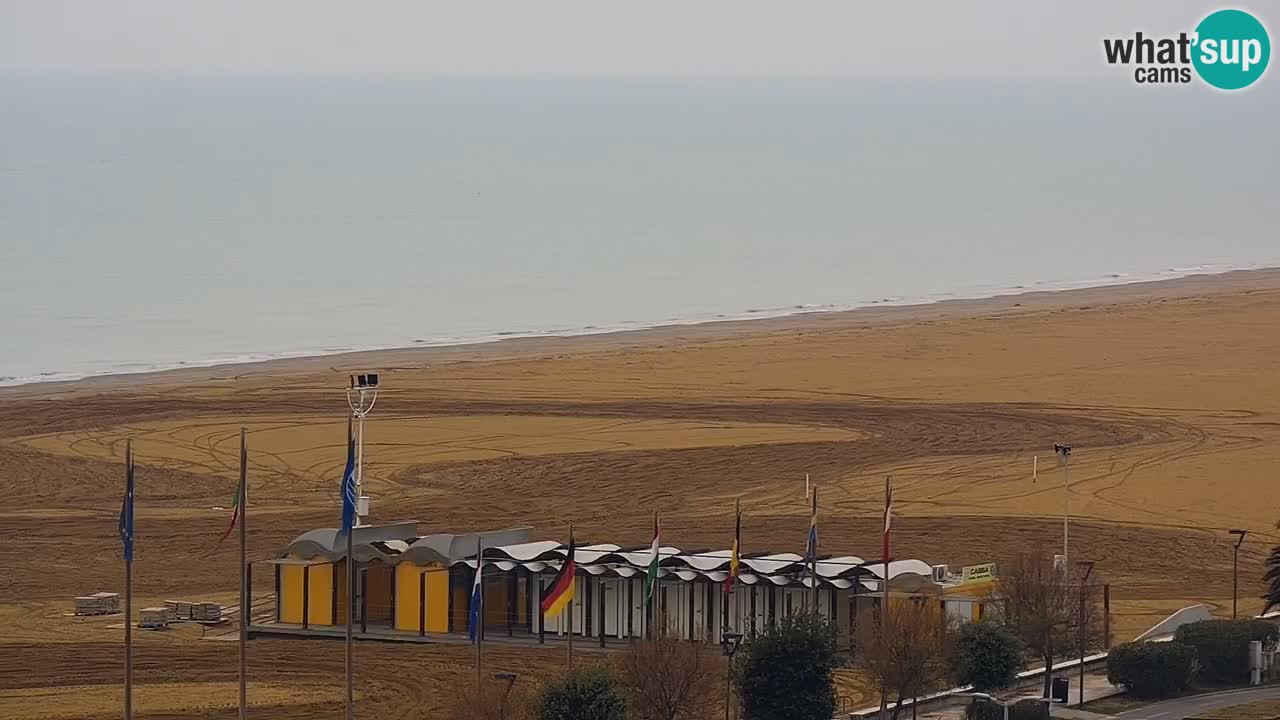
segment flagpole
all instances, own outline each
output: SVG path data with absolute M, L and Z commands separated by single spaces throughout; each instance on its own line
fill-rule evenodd
M 354 530 L 359 523 L 358 504 L 358 492 L 355 481 L 359 471 L 356 467 L 357 450 L 355 446 L 352 423 L 355 412 L 353 407 L 353 414 L 348 416 L 348 423 L 346 431 L 347 461 L 344 471 L 342 488 L 343 506 L 342 532 L 345 536 L 346 587 L 345 610 L 345 720 L 354 720 L 353 664 L 353 620 L 355 595 L 356 563 L 353 554 L 353 542 Z
M 812 585 L 810 593 L 811 605 L 811 611 L 815 616 L 818 611 L 818 576 L 816 571 L 818 552 L 818 538 L 815 530 L 812 537 L 813 542 L 811 562 L 811 581 Z M 818 508 L 818 489 L 815 485 L 812 489 L 813 508 L 812 511 L 814 529 L 816 529 Z
M 132 669 L 132 554 L 133 516 L 133 461 L 132 439 L 128 438 L 126 442 L 125 454 L 126 458 L 125 501 L 128 505 L 127 511 L 129 520 L 128 525 L 129 538 L 125 554 L 125 583 L 124 620 L 125 652 L 124 703 L 124 720 L 133 720 L 132 700 L 133 686 Z
M 477 533 L 477 550 L 476 563 L 477 583 L 481 600 L 480 609 L 475 620 L 476 626 L 473 630 L 475 637 L 475 667 L 477 698 L 478 702 L 481 687 L 483 626 L 484 618 L 483 598 L 484 592 L 482 574 L 482 537 Z
M 736 592 L 738 581 L 738 575 L 740 571 L 740 560 L 742 552 L 741 545 L 741 522 L 742 518 L 740 501 L 740 497 L 735 499 L 735 546 L 733 564 L 734 581 L 733 590 Z M 738 631 L 741 635 L 744 629 L 741 627 L 740 616 L 739 612 Z M 754 614 L 751 621 L 754 623 Z
M 569 579 L 574 591 L 569 600 L 566 607 L 566 611 L 568 615 L 568 636 L 567 665 L 570 671 L 573 667 L 573 645 L 574 623 L 573 605 L 576 598 L 576 563 L 574 569 L 574 576 Z M 574 539 L 573 524 L 569 523 L 570 548 L 571 554 L 574 550 Z M 570 557 L 568 561 L 573 562 L 576 558 Z
M 654 537 L 652 545 L 652 555 L 650 561 L 650 566 L 646 574 L 645 595 L 646 606 L 645 611 L 646 626 L 644 630 L 646 638 L 652 639 L 656 636 L 657 614 L 658 571 L 660 563 L 661 531 L 659 511 L 654 510 Z M 652 573 L 652 578 L 648 577 Z
M 250 591 L 248 584 L 247 545 L 247 445 L 246 429 L 242 426 L 240 430 L 240 486 L 238 499 L 240 520 L 239 537 L 240 600 L 239 667 L 239 720 L 247 720 L 247 649 L 248 627 L 251 620 Z
M 345 616 L 345 713 L 346 720 L 353 720 L 353 626 L 352 622 L 353 614 L 355 571 L 355 565 L 353 557 L 353 527 L 346 531 L 346 546 L 347 586 Z
M 885 500 L 884 521 L 882 531 L 882 550 L 884 566 L 883 589 L 883 600 L 880 620 L 881 624 L 881 643 L 887 642 L 888 637 L 889 589 L 889 570 L 891 549 L 890 542 L 890 536 L 892 497 L 891 475 L 885 477 Z M 887 688 L 881 683 L 880 716 L 882 720 L 886 711 L 888 698 Z

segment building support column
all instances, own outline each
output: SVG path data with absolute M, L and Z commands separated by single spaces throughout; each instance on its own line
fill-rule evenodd
M 538 634 L 538 644 L 545 644 L 545 618 L 541 612 L 542 594 L 542 578 L 541 574 L 531 576 L 534 581 L 534 585 L 537 591 L 535 596 L 536 600 Z
M 309 574 L 310 566 L 304 566 L 303 571 L 302 624 L 304 629 L 309 629 Z
M 367 576 L 368 568 L 360 569 L 360 591 L 361 595 L 360 604 L 360 612 L 361 616 L 360 627 L 361 634 L 367 633 L 368 603 L 368 590 Z
M 599 646 L 603 649 L 605 646 L 607 633 L 606 632 L 606 595 L 605 582 L 602 575 L 598 581 L 598 621 L 598 626 Z

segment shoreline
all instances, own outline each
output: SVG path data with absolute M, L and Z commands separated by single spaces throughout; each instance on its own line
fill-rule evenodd
M 904 324 L 954 318 L 1030 313 L 1086 307 L 1097 304 L 1123 304 L 1280 288 L 1280 266 L 1216 271 L 1192 272 L 1174 277 L 1051 289 L 1014 287 L 1007 292 L 979 297 L 957 297 L 896 303 L 891 299 L 845 309 L 796 309 L 768 315 L 768 310 L 720 319 L 679 321 L 637 327 L 541 333 L 463 341 L 449 344 L 418 344 L 236 361 L 205 363 L 127 372 L 115 372 L 65 379 L 36 380 L 0 386 L 0 396 L 53 395 L 78 391 L 108 391 L 130 386 L 178 384 L 214 380 L 234 380 L 251 375 L 286 375 L 311 372 L 387 368 L 402 364 L 419 366 L 514 359 L 540 355 L 603 352 L 669 343 L 705 342 L 778 333 L 831 330 L 873 325 Z

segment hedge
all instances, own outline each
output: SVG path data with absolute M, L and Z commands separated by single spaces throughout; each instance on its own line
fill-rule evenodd
M 1206 620 L 1180 626 L 1175 633 L 1175 641 L 1195 647 L 1199 668 L 1199 679 L 1215 683 L 1232 684 L 1243 684 L 1249 682 L 1249 645 L 1251 641 L 1275 642 L 1280 635 L 1280 628 L 1273 624 L 1262 620 Z
M 1107 666 L 1108 680 L 1136 697 L 1151 698 L 1169 697 L 1188 689 L 1197 671 L 1196 648 L 1177 642 L 1152 643 L 1136 642 L 1115 646 L 1109 652 Z

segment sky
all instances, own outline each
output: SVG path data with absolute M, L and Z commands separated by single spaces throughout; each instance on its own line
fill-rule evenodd
M 1190 29 L 1218 4 L 1180 0 L 1048 3 L 1007 0 L 980 3 L 934 2 L 854 2 L 850 0 L 632 0 L 509 0 L 370 0 L 0 0 L 0 73 L 192 73 L 283 74 L 312 73 L 549 74 L 617 76 L 907 78 L 940 79 L 1100 78 L 1110 74 L 1102 59 L 1101 39 L 1142 31 L 1167 35 Z M 1257 2 L 1231 5 L 1253 11 L 1266 23 L 1280 8 Z

